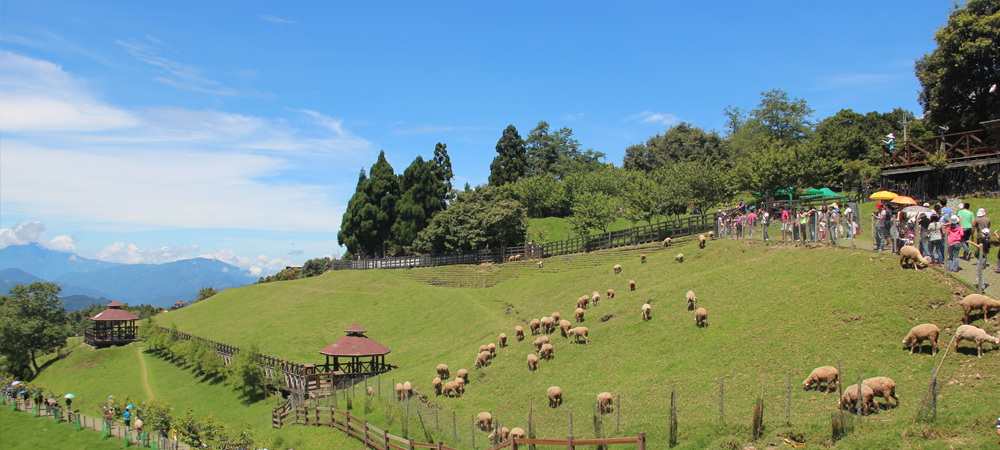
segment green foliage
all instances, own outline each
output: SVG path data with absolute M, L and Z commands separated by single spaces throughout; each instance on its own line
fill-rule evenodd
M 417 252 L 459 252 L 516 245 L 523 242 L 528 220 L 524 207 L 517 200 L 502 197 L 500 190 L 491 186 L 480 186 L 474 190 L 459 193 L 449 208 L 435 215 L 428 226 L 419 233 L 411 249 Z
M 360 213 L 363 226 L 371 228 L 368 234 L 371 238 L 362 242 L 363 255 L 385 256 L 391 252 L 391 229 L 396 220 L 397 211 L 396 206 L 401 194 L 398 179 L 394 172 L 392 167 L 386 159 L 383 151 L 369 172 L 370 177 L 365 185 L 366 196 L 369 200 L 367 204 L 363 206 Z
M 54 351 L 64 345 L 66 336 L 67 313 L 61 306 L 58 295 L 61 289 L 57 284 L 36 282 L 26 286 L 19 284 L 10 289 L 9 294 L 0 296 L 0 353 L 4 358 L 5 370 L 28 379 L 40 370 L 37 361 L 37 356 Z
M 863 192 L 864 188 L 875 181 L 880 177 L 881 171 L 880 167 L 871 165 L 867 162 L 863 160 L 857 160 L 853 161 L 849 161 L 843 164 L 843 179 L 845 190 L 852 188 L 857 192 Z
M 915 61 L 914 71 L 922 87 L 918 100 L 933 123 L 953 127 L 952 131 L 980 129 L 979 122 L 996 119 L 1000 113 L 1000 89 L 996 89 L 1000 81 L 1000 4 L 995 0 L 969 0 L 960 7 L 957 2 L 949 15 L 947 24 L 935 33 L 936 49 Z
M 172 409 L 167 402 L 153 400 L 146 402 L 140 402 L 134 403 L 136 417 L 142 420 L 144 431 L 151 434 L 158 433 L 165 435 L 171 428 L 173 420 L 172 413 Z
M 737 152 L 745 149 L 755 142 L 766 140 L 776 141 L 786 145 L 804 142 L 812 136 L 812 127 L 808 119 L 814 111 L 805 100 L 796 98 L 789 98 L 788 94 L 777 89 L 761 93 L 761 101 L 755 109 L 746 112 L 746 120 L 740 123 L 738 119 L 731 119 L 734 124 L 738 123 L 739 127 L 730 140 Z
M 599 160 L 606 156 L 600 152 L 596 152 L 591 149 L 581 152 L 579 142 L 574 138 L 572 129 L 564 127 L 554 132 L 549 133 L 549 124 L 543 120 L 531 131 L 525 140 L 527 175 L 534 177 L 543 177 L 550 176 L 560 180 L 572 173 L 584 173 L 599 169 L 603 165 Z
M 704 213 L 714 206 L 728 201 L 733 198 L 735 194 L 730 170 L 727 168 L 728 162 L 716 162 L 706 159 L 698 161 L 685 161 L 669 165 L 658 171 L 655 175 L 661 186 L 660 200 L 661 204 L 660 208 L 663 213 L 681 214 L 692 208 Z
M 199 291 L 197 298 L 196 297 L 195 302 L 201 301 L 211 297 L 217 294 L 219 292 L 212 286 L 208 286 L 206 287 L 202 287 Z
M 728 143 L 719 136 L 715 131 L 708 132 L 685 121 L 671 127 L 662 134 L 658 134 L 648 139 L 645 143 L 632 145 L 627 148 L 623 163 L 625 169 L 653 172 L 672 164 L 685 161 L 706 160 L 716 162 L 729 159 Z
M 651 225 L 654 218 L 662 214 L 664 206 L 660 187 L 648 173 L 641 171 L 635 171 L 621 170 L 622 181 L 624 185 L 621 193 L 622 215 L 628 219 L 630 223 L 646 222 Z
M 438 142 L 435 147 L 434 156 L 432 164 L 434 173 L 440 183 L 437 197 L 444 202 L 452 200 L 455 195 L 451 181 L 454 177 L 451 161 L 446 149 L 448 145 Z
M 570 202 L 567 190 L 567 183 L 559 181 L 554 175 L 543 175 L 520 179 L 516 182 L 503 186 L 504 192 L 512 198 L 518 200 L 526 210 L 528 216 L 532 218 L 553 217 L 562 217 L 569 214 Z
M 572 209 L 573 214 L 569 219 L 574 231 L 580 236 L 589 235 L 594 229 L 603 232 L 607 232 L 608 226 L 614 222 L 618 214 L 617 199 L 599 192 L 581 193 L 574 197 Z
M 302 268 L 296 267 L 287 267 L 272 275 L 266 277 L 262 277 L 256 282 L 253 284 L 260 284 L 281 281 L 295 280 L 302 277 Z
M 359 179 L 357 184 L 355 193 L 349 201 L 341 222 L 341 228 L 338 234 L 338 244 L 347 247 L 347 251 L 345 255 L 349 254 L 356 255 L 363 251 L 363 244 L 371 240 L 372 231 L 369 227 L 362 223 L 362 218 L 361 213 L 364 206 L 368 204 L 369 200 L 366 192 L 368 180 L 364 169 L 362 168 L 359 175 Z
M 494 159 L 490 167 L 489 185 L 496 187 L 515 182 L 527 174 L 527 156 L 524 142 L 513 125 L 509 125 L 504 131 L 502 136 L 496 145 L 496 151 L 498 155 Z
M 397 249 L 407 251 L 412 245 L 417 233 L 424 229 L 430 221 L 432 216 L 446 207 L 444 200 L 441 196 L 444 191 L 439 180 L 435 174 L 433 162 L 427 163 L 418 155 L 400 179 L 400 187 L 403 194 L 397 205 L 397 218 L 391 229 L 392 239 Z
M 106 309 L 106 305 L 95 305 L 82 309 L 67 313 L 67 335 L 84 335 L 84 329 L 92 326 L 90 318 Z M 125 303 L 121 308 L 137 316 L 141 319 L 146 319 L 154 316 L 162 312 L 164 308 L 145 304 L 134 306 Z
M 230 376 L 233 381 L 234 387 L 239 389 L 246 394 L 248 389 L 251 397 L 255 396 L 258 390 L 263 390 L 265 386 L 265 379 L 263 371 L 257 362 L 261 353 L 256 345 L 252 345 L 247 348 L 243 348 L 233 357 L 229 368 Z
M 333 264 L 333 260 L 327 256 L 322 258 L 317 258 L 311 259 L 305 262 L 302 267 L 300 277 L 305 278 L 321 275 L 327 271 L 332 269 Z

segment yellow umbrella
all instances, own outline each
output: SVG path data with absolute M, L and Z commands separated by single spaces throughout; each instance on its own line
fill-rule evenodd
M 890 201 L 894 203 L 905 205 L 917 205 L 916 201 L 910 197 L 904 196 L 898 196 Z
M 889 191 L 880 191 L 871 195 L 869 199 L 884 200 L 891 200 L 899 196 L 898 195 Z

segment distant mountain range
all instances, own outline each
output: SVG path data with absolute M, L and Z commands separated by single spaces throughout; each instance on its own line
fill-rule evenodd
M 80 306 L 72 309 L 63 301 L 67 310 L 80 309 L 90 305 L 89 301 L 106 303 L 111 299 L 130 304 L 150 304 L 156 306 L 168 307 L 178 300 L 189 301 L 196 298 L 201 287 L 213 286 L 220 291 L 230 287 L 246 285 L 255 281 L 239 268 L 216 260 L 201 258 L 190 259 L 161 264 L 127 264 L 109 263 L 81 257 L 72 253 L 49 250 L 33 244 L 6 247 L 0 251 L 0 275 L 3 294 L 16 284 L 29 284 L 35 281 L 50 281 L 61 285 L 63 299 Z

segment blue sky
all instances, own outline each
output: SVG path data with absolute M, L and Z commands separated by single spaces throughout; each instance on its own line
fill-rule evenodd
M 607 161 L 620 165 L 625 149 L 681 121 L 721 131 L 725 106 L 755 107 L 763 90 L 780 89 L 811 104 L 817 121 L 846 107 L 862 113 L 902 107 L 920 114 L 912 61 L 935 48 L 932 36 L 946 22 L 952 1 L 729 2 L 382 2 L 35 2 L 4 2 L 0 23 L 0 219 L 4 245 L 34 241 L 90 257 L 123 262 L 161 262 L 207 254 L 261 274 L 317 256 L 341 254 L 335 236 L 361 167 L 370 168 L 382 149 L 398 174 L 418 155 L 429 158 L 437 142 L 447 143 L 458 185 L 486 183 L 496 141 L 510 123 L 524 136 L 541 120 L 571 128 L 583 147 L 607 153 Z

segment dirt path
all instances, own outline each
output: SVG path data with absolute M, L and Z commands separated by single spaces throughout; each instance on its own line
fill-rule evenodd
M 137 347 L 137 352 L 140 362 L 141 366 L 142 382 L 147 394 L 148 400 L 153 400 L 153 394 L 150 386 L 148 382 L 147 371 L 146 363 L 142 354 L 142 347 Z

